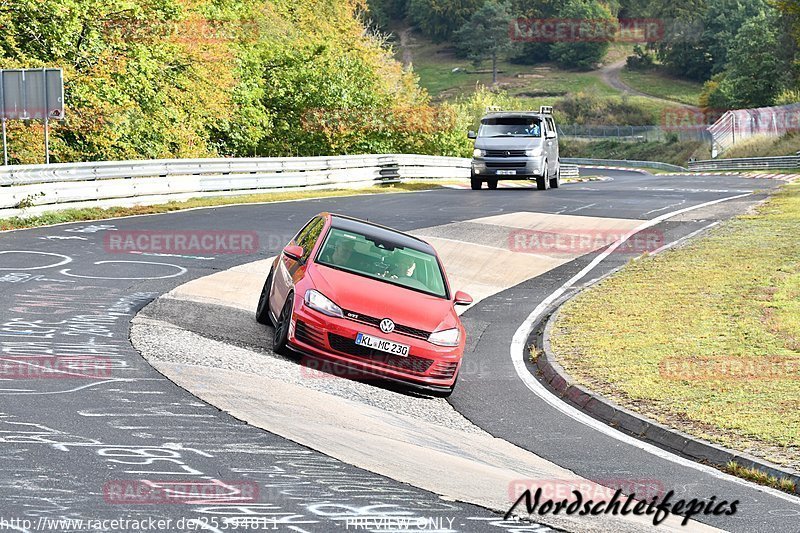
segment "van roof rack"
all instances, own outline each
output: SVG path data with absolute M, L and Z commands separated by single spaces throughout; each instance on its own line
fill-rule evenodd
M 551 115 L 553 111 L 553 106 L 540 106 L 539 110 L 502 110 L 497 106 L 487 106 L 485 114 L 495 113 L 512 114 L 540 114 Z

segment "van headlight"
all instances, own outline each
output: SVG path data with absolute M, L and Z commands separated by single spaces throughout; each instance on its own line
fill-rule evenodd
M 336 317 L 342 318 L 343 314 L 342 309 L 321 293 L 315 290 L 311 289 L 306 291 L 304 300 L 305 305 L 326 315 Z
M 460 338 L 460 333 L 457 327 L 445 330 L 433 332 L 429 337 L 428 341 L 435 345 L 444 346 L 458 346 Z
M 540 146 L 540 148 L 536 148 L 525 150 L 525 155 L 528 157 L 539 157 L 543 155 L 543 150 Z
M 481 149 L 477 149 L 477 148 L 473 150 L 473 157 L 476 158 L 484 157 L 486 155 L 486 151 Z

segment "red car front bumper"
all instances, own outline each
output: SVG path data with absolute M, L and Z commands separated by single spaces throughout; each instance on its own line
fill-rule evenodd
M 289 347 L 298 352 L 335 363 L 338 367 L 356 371 L 334 374 L 363 379 L 374 377 L 397 381 L 435 392 L 449 391 L 454 386 L 461 362 L 463 350 L 463 341 L 458 347 L 443 347 L 435 345 L 420 337 L 395 332 L 388 334 L 382 332 L 378 327 L 351 319 L 331 317 L 308 308 L 301 301 L 294 309 L 288 340 Z M 410 349 L 407 357 L 393 355 L 355 344 L 355 338 L 359 332 L 408 345 Z

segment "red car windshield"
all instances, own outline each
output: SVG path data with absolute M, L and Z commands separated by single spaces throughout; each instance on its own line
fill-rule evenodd
M 317 263 L 396 285 L 444 298 L 447 297 L 446 285 L 438 262 L 435 256 L 421 251 L 406 247 L 391 247 L 384 243 L 378 243 L 361 234 L 332 227 L 317 257 Z

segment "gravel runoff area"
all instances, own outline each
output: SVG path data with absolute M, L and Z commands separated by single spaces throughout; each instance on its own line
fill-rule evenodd
M 147 360 L 203 366 L 260 375 L 375 407 L 397 414 L 413 417 L 448 428 L 475 434 L 488 434 L 460 415 L 444 398 L 434 398 L 399 392 L 368 384 L 304 368 L 299 362 L 261 349 L 236 346 L 201 336 L 169 323 L 137 316 L 133 321 L 130 336 L 133 345 Z

